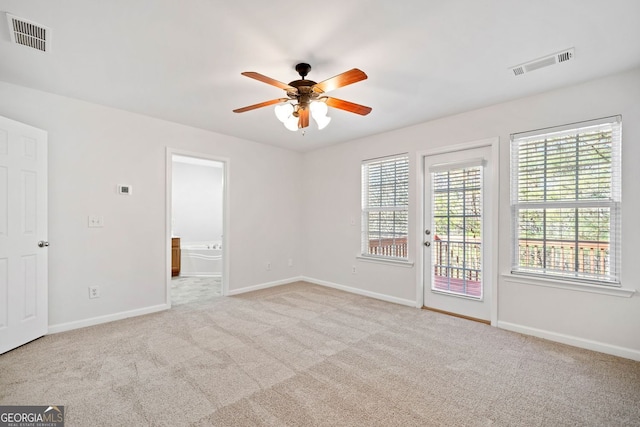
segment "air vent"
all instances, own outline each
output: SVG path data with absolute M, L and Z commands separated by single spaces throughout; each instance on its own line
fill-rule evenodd
M 570 48 L 560 52 L 519 65 L 510 68 L 516 77 L 532 71 L 549 66 L 569 61 L 574 58 L 575 52 L 575 48 Z
M 43 52 L 47 52 L 50 50 L 51 40 L 51 30 L 37 23 L 6 13 L 9 26 L 11 41 L 17 44 L 29 47 Z
M 525 73 L 524 67 L 520 66 L 518 67 L 513 68 L 513 71 L 515 75 L 520 75 Z

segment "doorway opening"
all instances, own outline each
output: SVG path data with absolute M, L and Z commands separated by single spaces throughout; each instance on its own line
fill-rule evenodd
M 206 301 L 226 294 L 227 284 L 225 278 L 228 264 L 226 247 L 228 242 L 225 238 L 227 164 L 226 160 L 199 154 L 187 153 L 170 150 L 167 157 L 169 182 L 167 186 L 168 198 L 168 219 L 171 273 L 168 280 L 167 299 L 172 306 Z

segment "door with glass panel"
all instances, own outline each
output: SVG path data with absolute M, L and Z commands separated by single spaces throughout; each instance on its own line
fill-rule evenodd
M 490 321 L 492 283 L 487 271 L 491 263 L 491 238 L 487 228 L 491 214 L 491 202 L 490 185 L 486 185 L 491 165 L 491 146 L 428 156 L 424 156 L 424 170 L 425 188 L 424 207 L 425 217 L 422 237 L 424 252 L 424 307 L 480 320 Z

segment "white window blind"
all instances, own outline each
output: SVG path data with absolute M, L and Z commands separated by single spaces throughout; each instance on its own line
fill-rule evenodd
M 365 161 L 362 165 L 362 254 L 368 256 L 403 259 L 407 259 L 408 207 L 409 160 L 407 154 Z
M 512 272 L 597 282 L 601 284 L 619 284 L 621 241 L 621 117 L 617 116 L 577 124 L 512 135 L 511 140 L 511 199 L 512 221 Z

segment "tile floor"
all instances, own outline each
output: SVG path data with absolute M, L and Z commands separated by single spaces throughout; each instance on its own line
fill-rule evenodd
M 212 277 L 176 277 L 172 278 L 171 287 L 171 302 L 173 306 L 191 303 L 198 301 L 202 301 L 221 296 L 222 282 L 220 275 Z

